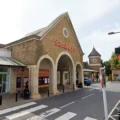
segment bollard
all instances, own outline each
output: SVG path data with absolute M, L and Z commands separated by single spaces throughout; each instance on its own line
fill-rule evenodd
M 118 109 L 118 120 L 120 120 L 120 109 Z
M 0 105 L 2 105 L 2 95 L 0 95 Z
M 49 96 L 49 89 L 48 91 L 48 98 Z
M 73 91 L 74 89 L 74 83 L 73 85 Z
M 18 99 L 18 92 L 16 92 L 16 98 L 15 100 L 17 103 Z
M 63 94 L 64 92 L 64 84 L 63 86 Z

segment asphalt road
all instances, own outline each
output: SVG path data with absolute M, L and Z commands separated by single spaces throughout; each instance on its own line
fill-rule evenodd
M 66 93 L 52 97 L 36 101 L 26 104 L 7 109 L 1 110 L 0 111 L 0 120 L 93 120 L 89 118 L 94 118 L 96 120 L 104 120 L 104 110 L 103 101 L 102 92 L 100 88 L 99 84 L 93 84 L 91 87 L 85 88 L 75 91 L 67 93 Z M 109 114 L 110 112 L 113 108 L 120 98 L 120 83 L 108 83 L 107 86 L 107 93 L 108 109 Z

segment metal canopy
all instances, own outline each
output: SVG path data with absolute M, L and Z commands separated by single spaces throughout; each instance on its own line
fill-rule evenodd
M 0 66 L 3 67 L 25 67 L 25 65 L 14 59 L 5 57 L 0 57 Z
M 98 71 L 90 69 L 83 69 L 84 72 L 98 72 Z

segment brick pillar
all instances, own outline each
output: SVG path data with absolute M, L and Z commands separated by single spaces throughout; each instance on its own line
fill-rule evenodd
M 30 78 L 29 82 L 30 90 L 31 98 L 35 99 L 39 99 L 41 96 L 38 91 L 38 75 L 39 69 L 36 65 L 32 65 L 28 67 L 29 69 L 29 80 Z
M 11 69 L 10 70 L 10 89 L 9 93 L 15 93 L 16 91 L 16 82 L 17 74 L 17 70 L 13 69 L 15 70 Z
M 49 84 L 49 88 L 50 92 L 54 94 L 58 94 L 59 93 L 57 89 L 57 70 L 55 68 L 54 66 L 54 68 L 50 70 L 50 78 L 49 82 L 50 80 Z

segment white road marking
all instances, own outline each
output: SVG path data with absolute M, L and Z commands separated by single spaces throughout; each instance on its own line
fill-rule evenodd
M 25 110 L 21 111 L 21 112 L 10 115 L 4 117 L 8 118 L 6 119 L 12 120 L 19 117 L 29 114 L 32 112 L 34 112 L 41 109 L 48 107 L 49 106 L 43 105 L 41 105 L 39 106 Z
M 88 87 L 95 90 L 98 90 L 102 88 L 100 87 L 101 88 L 96 87 Z M 90 90 L 89 89 L 89 91 L 90 91 Z
M 41 114 L 40 113 L 39 120 L 43 120 L 43 119 L 56 113 L 60 111 L 60 109 L 56 108 L 54 108 L 52 109 Z
M 61 109 L 65 107 L 74 103 L 76 102 L 74 101 L 72 102 L 60 107 Z
M 120 115 L 113 115 L 111 116 L 117 117 Z
M 83 120 L 98 120 L 90 117 L 87 117 Z
M 111 116 L 109 117 L 113 120 L 117 120 Z
M 116 108 L 119 103 L 120 103 L 120 100 L 119 100 L 111 111 L 108 116 L 108 119 L 110 117 L 113 112 Z
M 42 119 L 38 116 L 36 115 L 32 117 L 25 120 L 38 120 Z M 46 120 L 48 119 L 44 119 L 42 120 Z
M 67 113 L 63 115 L 58 118 L 54 119 L 57 120 L 69 120 L 75 116 L 78 114 L 76 114 L 71 112 L 67 112 Z
M 84 99 L 93 95 L 94 93 L 91 94 L 80 99 Z
M 96 90 L 95 89 L 95 88 L 93 88 L 88 91 Z
M 0 115 L 8 113 L 13 111 L 18 110 L 22 108 L 29 107 L 27 106 L 35 105 L 37 103 L 35 102 L 32 102 L 28 103 L 21 105 L 9 108 L 2 110 L 0 110 Z
M 27 120 L 39 120 L 40 117 L 36 115 L 37 116 L 34 116 L 30 118 L 26 119 Z

